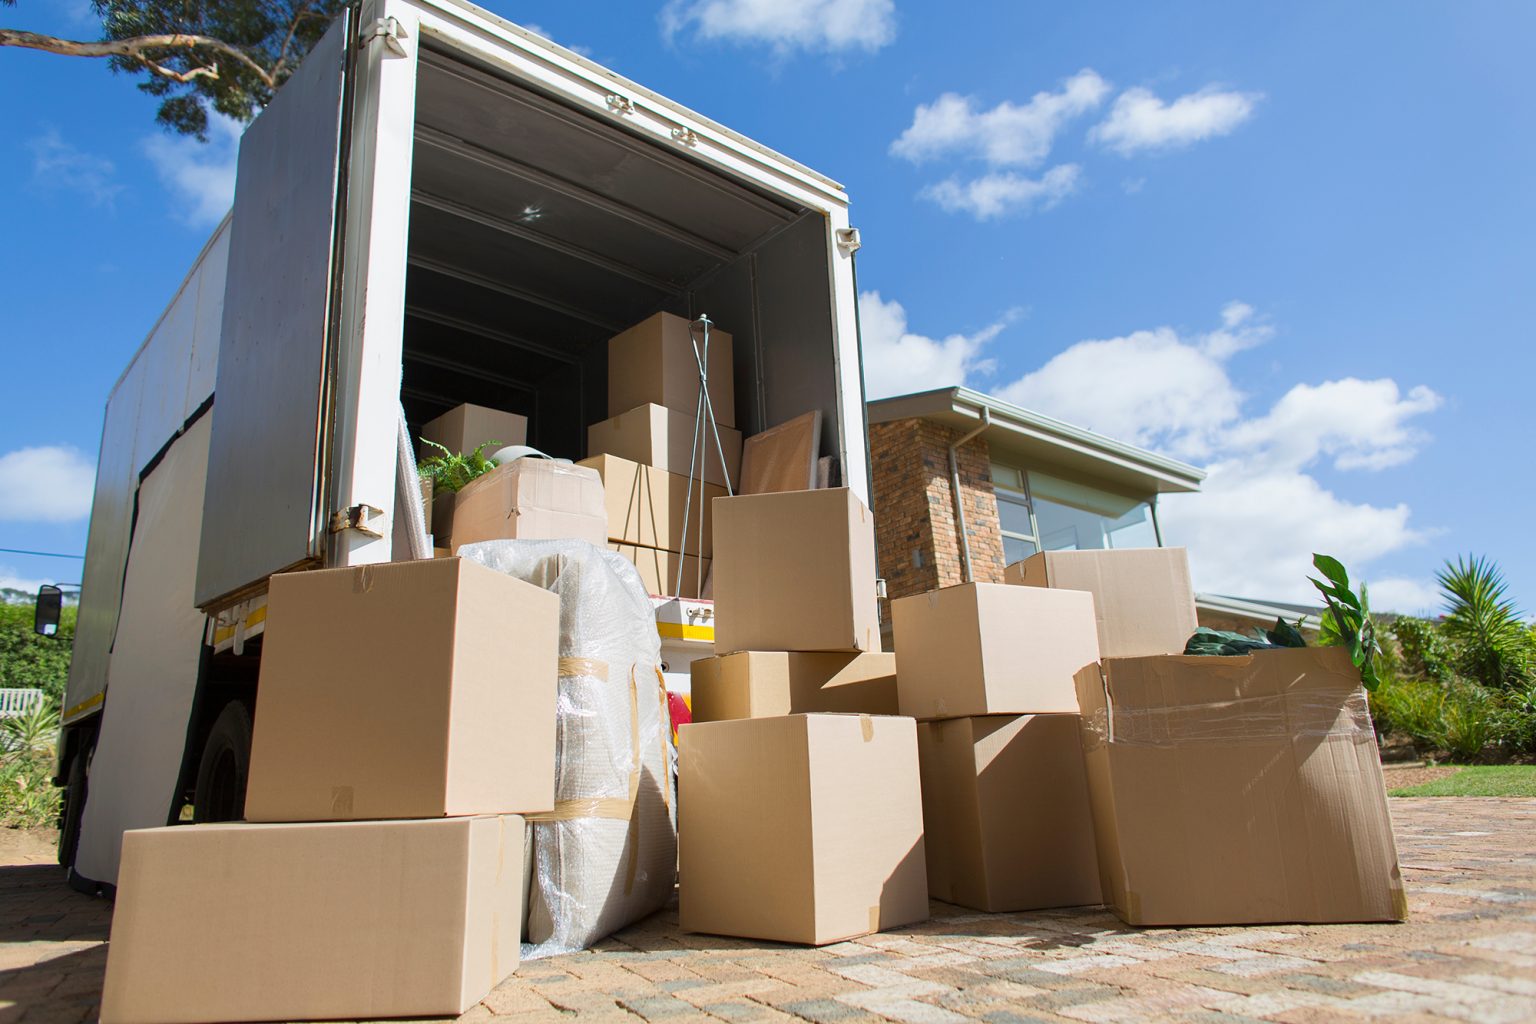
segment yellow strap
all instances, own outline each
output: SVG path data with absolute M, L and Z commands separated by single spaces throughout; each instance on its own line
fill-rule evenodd
M 633 801 L 619 798 L 600 798 L 596 799 L 579 799 L 558 801 L 553 811 L 525 814 L 525 819 L 530 822 L 556 822 L 592 818 L 627 820 L 632 817 Z

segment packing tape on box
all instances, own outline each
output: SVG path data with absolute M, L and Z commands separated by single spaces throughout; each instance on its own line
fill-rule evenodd
M 1163 747 L 1200 743 L 1238 743 L 1265 739 L 1339 736 L 1363 740 L 1374 737 L 1365 691 L 1358 689 L 1348 695 L 1315 690 L 1215 701 L 1185 703 L 1146 708 L 1100 707 L 1081 719 L 1085 750 L 1094 750 L 1106 744 Z
M 607 681 L 609 677 L 609 668 L 606 662 L 594 659 L 559 657 L 557 670 L 560 677 L 567 677 L 586 676 L 596 678 L 602 681 Z

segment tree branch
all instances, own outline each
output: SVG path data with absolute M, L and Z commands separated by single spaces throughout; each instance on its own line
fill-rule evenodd
M 0 29 L 0 46 L 24 47 L 62 55 L 88 57 L 119 57 L 139 62 L 156 75 L 186 84 L 200 77 L 217 79 L 219 75 L 216 66 L 199 67 L 183 72 L 167 67 L 146 55 L 147 51 L 162 50 L 210 51 L 228 56 L 244 65 L 269 89 L 277 89 L 275 77 L 243 51 L 213 37 L 185 34 L 146 35 L 117 40 L 90 42 L 70 40 L 18 30 Z

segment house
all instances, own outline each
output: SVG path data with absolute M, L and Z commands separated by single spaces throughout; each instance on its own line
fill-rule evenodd
M 951 387 L 868 402 L 867 410 L 877 548 L 889 599 L 970 581 L 1003 582 L 1004 567 L 1042 550 L 1163 547 L 1157 502 L 1162 494 L 1198 492 L 1206 473 L 1196 467 L 1068 424 L 963 387 Z M 1215 628 L 1240 629 L 1272 625 L 1278 614 L 1292 621 L 1308 610 L 1247 599 L 1197 594 L 1200 622 Z

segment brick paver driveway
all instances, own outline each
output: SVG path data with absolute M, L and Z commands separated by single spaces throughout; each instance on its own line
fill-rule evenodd
M 1536 1021 L 1536 800 L 1402 799 L 1392 801 L 1412 915 L 1404 925 L 1130 930 L 1099 910 L 981 916 L 935 902 L 933 919 L 923 925 L 814 950 L 678 934 L 674 910 L 660 913 L 584 954 L 526 964 L 462 1021 L 555 1019 L 781 1021 L 1023 1022 L 1244 1021 Z M 42 850 L 0 846 L 0 1022 L 94 1020 L 110 914 L 108 905 L 70 892 Z

